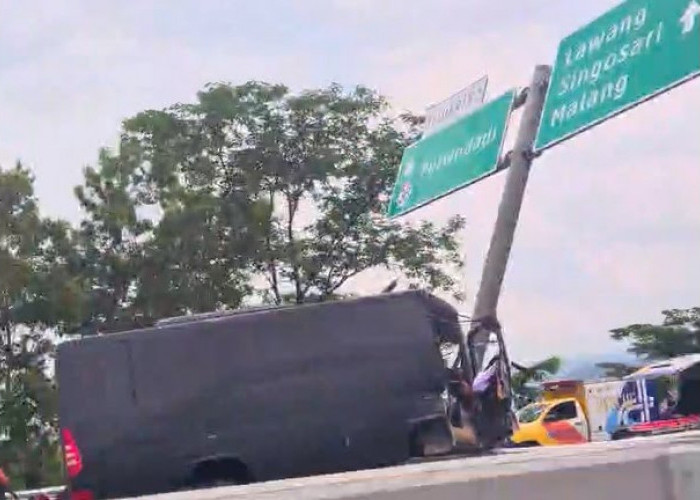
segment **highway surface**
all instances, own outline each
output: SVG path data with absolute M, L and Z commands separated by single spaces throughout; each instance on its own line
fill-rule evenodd
M 247 486 L 219 488 L 144 497 L 161 500 L 321 500 L 350 499 L 403 500 L 508 500 L 609 500 L 700 500 L 700 432 L 694 432 L 621 441 L 555 447 L 505 450 L 489 456 L 454 459 L 374 470 L 271 482 Z

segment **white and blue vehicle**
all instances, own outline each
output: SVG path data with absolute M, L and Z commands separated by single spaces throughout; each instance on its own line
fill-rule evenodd
M 618 399 L 617 405 L 609 411 L 606 423 L 606 431 L 614 440 L 640 435 L 647 435 L 681 431 L 700 428 L 700 354 L 690 354 L 663 361 L 656 362 L 643 367 L 625 378 Z

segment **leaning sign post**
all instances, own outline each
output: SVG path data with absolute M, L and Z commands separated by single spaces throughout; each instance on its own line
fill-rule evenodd
M 523 115 L 516 139 L 492 237 L 486 257 L 472 317 L 473 326 L 466 338 L 468 342 L 485 345 L 489 332 L 499 328 L 496 310 L 532 162 L 539 153 L 672 88 L 700 75 L 700 0 L 627 0 L 561 41 L 553 71 L 549 66 L 536 66 L 527 94 Z M 510 92 L 441 130 L 435 132 L 405 150 L 388 211 L 389 216 L 402 215 L 490 174 L 496 170 L 506 126 L 514 100 L 514 92 Z M 473 360 L 479 367 L 483 351 Z
M 512 90 L 431 135 L 423 138 L 405 149 L 388 208 L 388 217 L 394 217 L 412 211 L 495 172 L 497 168 L 509 119 L 516 92 Z
M 537 152 L 546 149 L 674 87 L 700 74 L 700 0 L 627 0 L 561 41 L 553 71 L 543 113 L 534 148 Z

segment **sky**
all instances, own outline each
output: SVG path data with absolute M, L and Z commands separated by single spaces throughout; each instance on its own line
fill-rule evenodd
M 191 100 L 207 82 L 261 80 L 283 83 L 298 90 L 335 83 L 371 86 L 387 97 L 397 111 L 410 110 L 418 113 L 486 74 L 489 78 L 489 99 L 510 88 L 526 86 L 535 64 L 553 64 L 559 40 L 617 4 L 616 0 L 497 2 L 478 0 L 148 0 L 126 2 L 109 0 L 5 0 L 0 3 L 0 164 L 8 168 L 19 158 L 34 170 L 42 210 L 48 215 L 78 222 L 81 213 L 71 190 L 81 182 L 83 166 L 95 163 L 99 147 L 115 145 L 122 120 L 142 110 Z M 609 329 L 633 323 L 660 321 L 662 309 L 700 305 L 700 203 L 699 78 L 546 152 L 533 166 L 498 311 L 513 358 L 534 360 L 557 352 L 570 357 L 623 350 L 609 338 Z M 461 279 L 469 300 L 461 308 L 468 314 L 476 294 L 505 176 L 501 173 L 407 216 L 406 220 L 443 222 L 456 213 L 467 217 L 467 228 L 463 235 L 466 268 Z M 370 294 L 387 275 L 373 271 L 352 282 L 356 291 Z

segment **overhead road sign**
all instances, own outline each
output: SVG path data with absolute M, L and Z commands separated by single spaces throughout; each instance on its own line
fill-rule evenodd
M 549 148 L 682 83 L 700 74 L 700 0 L 627 0 L 561 41 L 556 59 L 534 148 L 539 151 Z
M 463 188 L 495 172 L 497 168 L 509 119 L 516 94 L 516 90 L 510 90 L 477 110 L 435 133 L 423 138 L 405 149 L 388 209 L 388 216 L 393 217 L 407 213 L 459 189 Z

